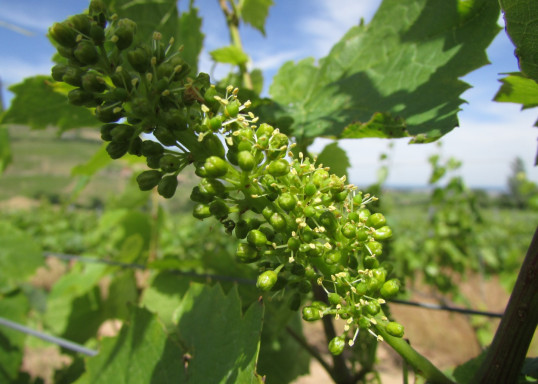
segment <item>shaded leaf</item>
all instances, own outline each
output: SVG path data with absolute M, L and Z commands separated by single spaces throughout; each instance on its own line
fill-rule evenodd
M 113 278 L 109 286 L 107 298 L 104 304 L 104 311 L 106 314 L 106 318 L 117 319 L 129 319 L 129 306 L 138 302 L 138 292 L 134 270 L 130 270 L 119 270 Z
M 326 166 L 330 167 L 332 173 L 333 173 L 340 177 L 344 176 L 348 176 L 347 170 L 351 165 L 348 157 L 345 151 L 339 147 L 337 141 L 326 146 L 323 150 L 317 157 L 317 163 Z
M 499 80 L 502 84 L 499 90 L 493 99 L 498 102 L 506 102 L 522 104 L 522 109 L 529 108 L 538 106 L 538 83 L 526 77 L 520 73 L 513 73 Z
M 200 30 L 201 24 L 201 20 L 198 16 L 197 11 L 191 4 L 189 11 L 179 16 L 176 0 L 107 0 L 106 2 L 114 13 L 118 14 L 119 18 L 129 18 L 137 23 L 137 30 L 134 44 L 141 43 L 150 43 L 154 32 L 157 31 L 162 34 L 163 43 L 167 46 L 169 39 L 173 37 L 174 41 L 172 49 L 177 49 L 183 45 L 182 57 L 192 68 L 192 73 L 197 73 L 197 66 L 198 56 L 201 51 L 203 39 L 203 35 Z
M 115 383 L 119 384 L 176 383 L 186 382 L 183 365 L 183 354 L 179 346 L 172 342 L 159 322 L 157 316 L 144 309 L 134 307 L 129 323 L 125 324 L 116 338 L 107 339 L 103 341 L 100 353 L 96 356 L 87 360 L 87 372 L 76 382 L 80 384 L 87 383 Z
M 0 382 L 5 383 L 12 383 L 17 378 L 22 361 L 24 352 L 24 346 L 26 335 L 19 331 L 11 329 L 3 325 L 0 325 Z M 28 302 L 23 292 L 0 298 L 0 316 L 11 321 L 21 324 L 26 324 L 26 315 L 29 308 Z
M 244 0 L 241 11 L 241 17 L 244 21 L 260 31 L 265 36 L 265 23 L 269 12 L 269 8 L 273 5 L 273 0 Z
M 256 366 L 259 350 L 263 313 L 263 303 L 254 303 L 242 316 L 241 309 L 241 302 L 235 287 L 226 296 L 219 285 L 211 286 L 193 284 L 180 304 L 174 317 L 181 342 L 189 356 L 187 372 L 190 381 L 204 383 L 257 383 Z M 211 362 L 211 369 L 208 369 L 208 362 Z
M 405 122 L 402 118 L 394 117 L 387 113 L 375 113 L 370 120 L 364 123 L 359 122 L 348 125 L 343 131 L 340 138 L 401 138 L 410 136 L 407 131 Z
M 42 129 L 52 126 L 58 127 L 62 131 L 75 128 L 86 127 L 100 126 L 101 124 L 90 111 L 90 110 L 69 104 L 67 98 L 62 93 L 56 91 L 56 86 L 51 78 L 47 76 L 37 76 L 24 79 L 22 83 L 14 85 L 9 88 L 15 95 L 12 100 L 10 108 L 6 111 L 2 118 L 2 124 L 14 124 L 27 125 L 34 129 Z
M 521 72 L 528 77 L 538 82 L 538 3 L 534 0 L 499 0 L 503 11 L 506 24 L 506 31 L 516 48 L 515 53 L 518 59 Z
M 151 311 L 157 314 L 167 328 L 172 327 L 172 315 L 181 302 L 190 285 L 190 278 L 180 276 L 171 272 L 164 271 L 155 275 L 143 293 L 141 304 Z
M 248 57 L 242 49 L 235 46 L 227 46 L 225 47 L 219 48 L 210 52 L 212 59 L 217 62 L 223 63 L 227 63 L 235 65 L 240 65 L 248 63 Z
M 266 376 L 266 384 L 283 384 L 291 382 L 298 377 L 309 373 L 310 362 L 311 356 L 298 342 L 291 337 L 286 328 L 288 328 L 297 335 L 302 338 L 302 320 L 298 312 L 294 312 L 285 328 L 278 324 L 278 320 L 272 317 L 265 320 L 262 338 L 258 368 L 259 373 Z M 275 312 L 282 312 L 291 313 L 280 306 Z
M 0 292 L 6 290 L 10 290 L 34 274 L 37 268 L 43 265 L 42 248 L 33 240 L 31 236 L 6 222 L 0 222 Z
M 388 113 L 393 116 L 403 118 L 410 135 L 424 135 L 419 141 L 430 141 L 444 135 L 458 125 L 457 113 L 463 101 L 459 96 L 470 86 L 459 79 L 467 73 L 488 63 L 485 50 L 499 30 L 497 23 L 499 8 L 495 1 L 477 0 L 471 10 L 459 8 L 457 0 L 384 0 L 369 26 L 360 25 L 350 29 L 317 67 L 312 59 L 305 59 L 296 64 L 287 62 L 275 77 L 269 92 L 293 120 L 292 133 L 301 140 L 318 136 L 341 137 L 344 128 L 354 121 L 369 121 L 375 112 Z

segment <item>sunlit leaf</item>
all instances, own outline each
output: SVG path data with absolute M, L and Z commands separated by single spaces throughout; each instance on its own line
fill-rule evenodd
M 265 35 L 265 22 L 269 12 L 269 8 L 273 5 L 273 0 L 244 0 L 241 12 L 241 16 L 244 21 L 260 31 L 261 33 Z
M 499 90 L 495 96 L 494 100 L 500 102 L 508 102 L 521 104 L 523 109 L 527 108 L 538 107 L 538 84 L 533 80 L 526 77 L 520 73 L 513 73 L 499 80 L 502 84 Z
M 186 379 L 183 363 L 183 354 L 179 346 L 170 339 L 159 322 L 157 316 L 144 309 L 134 308 L 129 322 L 123 326 L 118 337 L 104 340 L 99 354 L 86 362 L 87 372 L 76 382 L 80 384 L 95 383 L 137 384 L 156 383 L 185 383 Z
M 42 250 L 38 243 L 35 242 L 30 235 L 6 222 L 0 222 L 0 291 L 4 290 L 9 290 L 17 284 L 23 282 L 33 274 L 37 268 L 43 265 L 43 261 Z
M 226 63 L 236 65 L 240 65 L 248 63 L 248 57 L 241 48 L 234 46 L 227 46 L 225 47 L 219 48 L 210 52 L 210 54 L 213 60 L 220 63 Z
M 269 92 L 293 120 L 292 131 L 299 138 L 310 138 L 318 136 L 340 137 L 345 128 L 355 121 L 370 121 L 374 113 L 381 112 L 403 120 L 410 135 L 422 135 L 421 141 L 426 142 L 444 135 L 458 125 L 457 114 L 463 101 L 459 96 L 470 86 L 458 78 L 488 63 L 485 50 L 499 31 L 497 24 L 499 9 L 497 1 L 477 0 L 471 9 L 458 8 L 458 0 L 384 0 L 369 26 L 359 25 L 351 28 L 317 67 L 312 59 L 305 59 L 296 64 L 287 62 L 275 77 Z
M 0 382 L 5 383 L 15 383 L 18 376 L 24 353 L 24 346 L 26 335 L 20 331 L 11 329 L 3 325 L 0 325 Z M 21 292 L 16 294 L 0 298 L 0 316 L 13 322 L 20 324 L 26 324 L 26 315 L 29 308 L 28 302 L 25 295 Z
M 241 309 L 241 302 L 235 288 L 225 295 L 219 285 L 212 287 L 204 285 L 192 285 L 177 310 L 175 317 L 179 337 L 189 356 L 187 375 L 192 382 L 217 383 L 256 383 L 256 365 L 259 349 L 260 337 L 263 313 L 263 305 L 255 302 L 243 315 Z M 211 370 L 207 366 L 207 361 L 211 361 Z

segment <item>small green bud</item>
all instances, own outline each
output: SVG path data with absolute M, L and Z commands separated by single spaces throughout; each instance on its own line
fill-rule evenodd
M 260 289 L 264 291 L 268 291 L 271 290 L 276 283 L 278 279 L 278 275 L 275 271 L 269 270 L 270 271 L 266 271 L 259 275 L 257 281 L 256 286 Z
M 236 251 L 236 256 L 239 261 L 243 263 L 250 263 L 256 261 L 260 258 L 260 256 L 256 248 L 246 243 L 240 243 L 238 246 L 237 253 Z
M 193 211 L 193 216 L 198 219 L 202 220 L 211 216 L 211 213 L 208 205 L 200 203 L 199 203 L 194 206 Z
M 67 68 L 67 66 L 63 64 L 57 64 L 51 68 L 51 75 L 54 80 L 59 82 L 63 81 L 63 76 L 65 75 Z
M 56 42 L 62 46 L 70 48 L 75 46 L 77 43 L 76 38 L 77 34 L 65 21 L 60 23 L 54 23 L 49 30 L 49 34 Z
M 305 321 L 309 321 L 310 322 L 318 320 L 322 317 L 320 309 L 313 306 L 304 306 L 302 312 L 302 316 Z
M 229 212 L 229 208 L 227 205 L 224 201 L 220 199 L 216 199 L 209 204 L 209 208 L 212 215 L 214 215 L 217 219 L 221 220 L 226 218 L 228 216 Z
M 105 32 L 104 28 L 96 23 L 92 23 L 90 29 L 89 35 L 96 46 L 101 46 L 104 44 L 105 38 Z
M 256 165 L 256 162 L 254 156 L 248 151 L 240 151 L 238 154 L 237 158 L 240 169 L 245 172 L 249 172 L 253 170 Z
M 334 337 L 329 343 L 329 347 L 328 345 L 329 350 L 332 355 L 340 355 L 343 351 L 345 347 L 345 338 L 340 336 L 336 336 L 338 337 Z
M 103 92 L 106 88 L 106 84 L 104 79 L 100 76 L 94 73 L 86 73 L 81 77 L 82 85 L 83 89 L 89 92 L 99 92 L 97 93 Z
M 375 230 L 375 232 L 373 234 L 374 239 L 377 240 L 384 240 L 390 238 L 392 235 L 392 231 L 390 227 L 388 226 L 383 226 Z
M 164 151 L 164 150 L 163 146 L 159 143 L 151 140 L 145 140 L 144 142 L 143 140 L 141 151 L 142 151 L 142 155 L 146 157 L 162 155 Z
M 127 142 L 113 142 L 115 141 L 111 142 L 107 145 L 106 150 L 111 158 L 116 159 L 120 158 L 126 154 L 129 148 L 129 143 Z
M 284 159 L 279 159 L 270 163 L 267 169 L 267 172 L 271 175 L 275 177 L 284 176 L 288 174 L 290 169 L 290 167 L 289 162 Z
M 396 322 L 389 322 L 385 327 L 386 332 L 392 336 L 401 338 L 404 334 L 404 327 L 400 324 Z
M 111 130 L 112 141 L 116 141 L 121 142 L 129 141 L 131 139 L 135 132 L 135 128 L 133 126 L 124 124 L 118 124 Z
M 82 40 L 77 46 L 74 51 L 74 57 L 82 63 L 86 65 L 91 65 L 97 63 L 99 60 L 99 54 L 96 49 L 95 45 L 89 40 Z
M 396 279 L 393 279 L 386 281 L 381 288 L 380 291 L 381 296 L 386 299 L 389 299 L 393 297 L 399 292 L 400 284 L 398 280 Z
M 252 246 L 259 247 L 266 245 L 267 241 L 267 238 L 265 234 L 259 230 L 254 229 L 254 230 L 249 231 L 247 235 L 247 239 L 248 243 L 252 245 Z
M 232 118 L 236 117 L 239 113 L 239 108 L 240 104 L 238 100 L 233 100 L 226 105 L 224 113 L 226 117 Z
M 352 223 L 348 222 L 342 226 L 341 231 L 344 236 L 349 239 L 353 239 L 356 235 L 356 225 L 355 225 Z
M 161 180 L 158 185 L 158 193 L 162 196 L 166 198 L 170 198 L 174 195 L 178 185 L 178 181 L 177 176 L 173 175 L 168 175 L 170 176 L 164 176 Z
M 69 103 L 78 106 L 85 106 L 91 104 L 94 100 L 93 94 L 82 89 L 79 88 L 71 90 L 68 94 L 68 97 Z
M 278 197 L 277 201 L 281 208 L 288 212 L 292 210 L 296 207 L 297 203 L 297 201 L 296 197 L 289 193 L 283 193 Z
M 381 227 L 385 226 L 386 222 L 386 219 L 383 214 L 379 213 L 374 213 L 368 217 L 367 222 L 366 220 L 366 225 L 373 227 L 377 229 L 381 228 Z
M 129 47 L 133 40 L 136 29 L 136 23 L 129 19 L 125 18 L 118 21 L 116 30 L 114 31 L 114 35 L 117 37 L 116 44 L 119 50 L 123 50 Z
M 206 172 L 208 177 L 216 178 L 223 177 L 228 171 L 228 163 L 220 157 L 216 156 L 212 156 L 207 158 L 204 164 L 204 168 Z
M 67 68 L 65 68 L 65 72 L 62 78 L 62 81 L 76 87 L 81 87 L 82 85 L 82 77 L 84 73 L 80 68 L 71 66 L 67 66 Z
M 139 174 L 136 179 L 138 184 L 141 191 L 147 191 L 152 189 L 159 184 L 163 174 L 159 171 L 153 170 L 148 170 Z
M 127 58 L 132 67 L 139 73 L 144 74 L 149 70 L 150 66 L 151 55 L 147 46 L 143 45 L 131 50 L 127 51 Z
M 169 173 L 174 172 L 178 170 L 181 163 L 180 159 L 176 156 L 171 154 L 165 154 L 160 160 L 160 168 L 164 171 L 162 172 Z

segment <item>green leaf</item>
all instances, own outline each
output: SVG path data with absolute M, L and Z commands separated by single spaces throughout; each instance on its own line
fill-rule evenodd
M 244 0 L 241 10 L 241 17 L 244 21 L 260 31 L 265 36 L 265 22 L 269 12 L 269 8 L 273 5 L 273 0 Z
M 9 136 L 9 132 L 5 126 L 0 126 L 0 175 L 12 161 L 12 155 Z
M 253 90 L 258 96 L 263 90 L 263 83 L 264 81 L 263 76 L 263 72 L 259 69 L 255 69 L 250 72 L 250 74 L 253 86 Z
M 499 80 L 502 84 L 499 90 L 493 99 L 498 102 L 506 102 L 522 104 L 522 109 L 537 107 L 538 105 L 538 83 L 526 77 L 520 73 L 513 73 Z
M 51 78 L 47 76 L 36 76 L 25 79 L 22 83 L 14 85 L 9 88 L 15 95 L 9 108 L 2 117 L 2 124 L 14 124 L 27 125 L 34 129 L 43 129 L 53 125 L 63 131 L 75 128 L 99 126 L 101 124 L 90 111 L 90 110 L 69 104 L 64 94 L 64 89 L 59 84 L 55 84 Z
M 71 170 L 71 176 L 92 176 L 102 169 L 109 165 L 112 161 L 106 150 L 107 143 L 104 143 L 94 155 L 86 163 L 77 165 Z
M 100 353 L 96 356 L 87 360 L 87 372 L 76 382 L 80 384 L 99 383 L 134 384 L 161 383 L 183 383 L 187 381 L 185 374 L 183 362 L 183 354 L 179 346 L 170 339 L 159 322 L 157 316 L 142 308 L 134 308 L 129 322 L 124 325 L 116 338 L 107 339 L 103 341 Z
M 129 319 L 129 305 L 138 302 L 138 292 L 134 270 L 119 270 L 113 278 L 109 286 L 107 298 L 104 304 L 104 310 L 107 318 L 116 319 Z
M 389 124 L 394 123 L 394 119 L 401 118 L 411 136 L 422 134 L 421 141 L 430 141 L 444 135 L 458 125 L 457 114 L 463 101 L 459 96 L 470 86 L 458 78 L 488 63 L 485 50 L 499 30 L 497 23 L 499 8 L 496 1 L 477 0 L 471 10 L 458 8 L 458 0 L 384 0 L 370 24 L 355 26 L 335 45 L 327 57 L 321 60 L 319 66 L 314 66 L 314 59 L 305 59 L 296 64 L 286 63 L 275 77 L 269 93 L 284 109 L 284 113 L 293 119 L 292 132 L 300 140 L 320 136 L 341 137 L 345 128 L 356 121 L 369 121 L 376 112 L 390 115 Z M 385 135 L 391 128 L 380 129 L 380 134 Z
M 42 248 L 33 240 L 31 236 L 6 222 L 0 222 L 0 292 L 4 290 L 10 290 L 34 274 L 37 268 L 43 265 Z
M 26 335 L 19 331 L 8 328 L 0 324 L 0 382 L 5 383 L 12 383 L 17 378 L 22 361 L 24 352 L 24 346 Z M 7 319 L 20 324 L 26 324 L 26 315 L 29 308 L 28 302 L 23 292 L 0 298 L 0 317 Z
M 141 304 L 151 311 L 157 314 L 165 326 L 169 328 L 173 325 L 172 318 L 174 312 L 181 302 L 190 285 L 190 278 L 183 277 L 168 271 L 164 271 L 154 275 L 148 287 L 144 290 Z
M 279 319 L 273 317 L 265 319 L 258 367 L 259 374 L 266 376 L 266 384 L 281 384 L 293 382 L 298 377 L 309 373 L 310 360 L 311 356 L 298 342 L 291 337 L 286 328 L 288 328 L 297 335 L 302 336 L 302 320 L 298 312 L 293 312 L 291 318 L 285 328 L 279 323 Z M 275 309 L 280 312 L 291 313 L 292 312 L 281 307 Z
M 515 53 L 518 58 L 520 70 L 526 76 L 538 82 L 538 3 L 534 0 L 500 0 L 500 4 L 504 13 L 504 17 L 506 24 L 506 31 L 516 48 Z
M 87 263 L 83 266 L 78 264 L 68 273 L 62 276 L 53 286 L 47 301 L 47 311 L 44 318 L 45 322 L 54 334 L 63 336 L 77 342 L 84 342 L 95 335 L 100 324 L 104 319 L 102 309 L 101 293 L 98 284 L 109 268 L 105 265 Z
M 345 151 L 339 147 L 337 141 L 326 146 L 323 150 L 317 157 L 317 163 L 326 166 L 330 167 L 332 173 L 333 173 L 340 177 L 344 176 L 348 176 L 347 170 L 351 165 L 348 157 Z
M 201 24 L 201 20 L 191 1 L 189 11 L 179 16 L 176 0 L 108 0 L 107 2 L 113 11 L 121 18 L 129 18 L 137 23 L 137 30 L 134 44 L 141 42 L 149 43 L 152 39 L 153 34 L 156 30 L 162 34 L 163 42 L 166 46 L 170 38 L 174 38 L 173 50 L 183 45 L 183 50 L 182 57 L 192 68 L 192 73 L 197 73 L 197 66 L 198 56 L 201 51 L 203 39 L 203 35 L 200 30 Z
M 256 364 L 259 350 L 263 313 L 263 305 L 259 302 L 252 304 L 242 316 L 241 309 L 241 302 L 235 287 L 226 296 L 219 285 L 211 286 L 193 284 L 182 301 L 174 316 L 181 344 L 190 357 L 187 369 L 187 375 L 192 382 L 209 383 L 257 383 L 256 370 Z M 210 361 L 211 369 L 207 368 Z
M 227 63 L 235 65 L 239 65 L 246 64 L 249 60 L 248 56 L 242 49 L 235 46 L 229 46 L 225 47 L 219 48 L 210 52 L 212 59 L 217 62 L 223 63 Z
M 394 118 L 388 113 L 375 113 L 370 120 L 364 123 L 356 122 L 358 123 L 352 123 L 345 128 L 341 134 L 341 138 L 400 138 L 409 136 L 405 122 L 403 119 L 398 117 Z

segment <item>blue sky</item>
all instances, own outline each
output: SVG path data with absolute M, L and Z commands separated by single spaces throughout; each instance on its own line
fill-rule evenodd
M 536 109 L 523 111 L 516 104 L 496 103 L 491 101 L 499 86 L 497 80 L 501 73 L 517 71 L 517 62 L 513 54 L 513 46 L 502 30 L 489 49 L 488 54 L 492 64 L 475 71 L 463 79 L 474 87 L 461 96 L 469 103 L 463 105 L 460 115 L 460 126 L 444 138 L 441 153 L 446 158 L 453 156 L 463 161 L 463 168 L 459 172 L 470 187 L 504 187 L 510 171 L 510 162 L 518 155 L 524 160 L 529 178 L 538 183 L 538 170 L 533 165 L 537 144 L 538 130 L 532 127 L 537 117 Z M 285 61 L 292 60 L 296 61 L 309 56 L 322 58 L 348 29 L 362 18 L 369 22 L 380 0 L 357 1 L 353 0 L 274 0 L 266 25 L 266 38 L 250 27 L 243 27 L 241 32 L 245 50 L 252 58 L 251 66 L 263 69 L 267 88 L 271 78 Z M 50 58 L 54 51 L 45 36 L 48 26 L 84 9 L 89 2 L 85 0 L 0 0 L 0 42 L 4 48 L 0 65 L 0 75 L 5 87 L 18 82 L 27 76 L 49 73 L 51 65 Z M 394 186 L 424 186 L 429 176 L 428 156 L 440 152 L 436 144 L 420 145 L 408 145 L 406 140 L 395 140 L 391 152 L 391 171 L 387 183 Z M 348 152 L 352 165 L 350 180 L 358 185 L 366 185 L 375 181 L 379 154 L 388 150 L 388 141 L 375 139 L 341 140 L 341 146 Z M 216 0 L 194 0 L 204 20 L 203 29 L 206 36 L 205 49 L 201 57 L 201 70 L 211 72 L 212 66 L 208 51 L 228 44 L 228 35 L 223 17 Z M 311 149 L 320 152 L 329 140 L 317 140 Z M 222 65 L 215 68 L 213 74 L 218 77 L 230 69 Z M 4 102 L 8 102 L 12 95 L 3 90 Z M 12 27 L 22 28 L 27 34 L 12 30 Z M 189 1 L 183 0 L 179 6 L 184 7 Z

